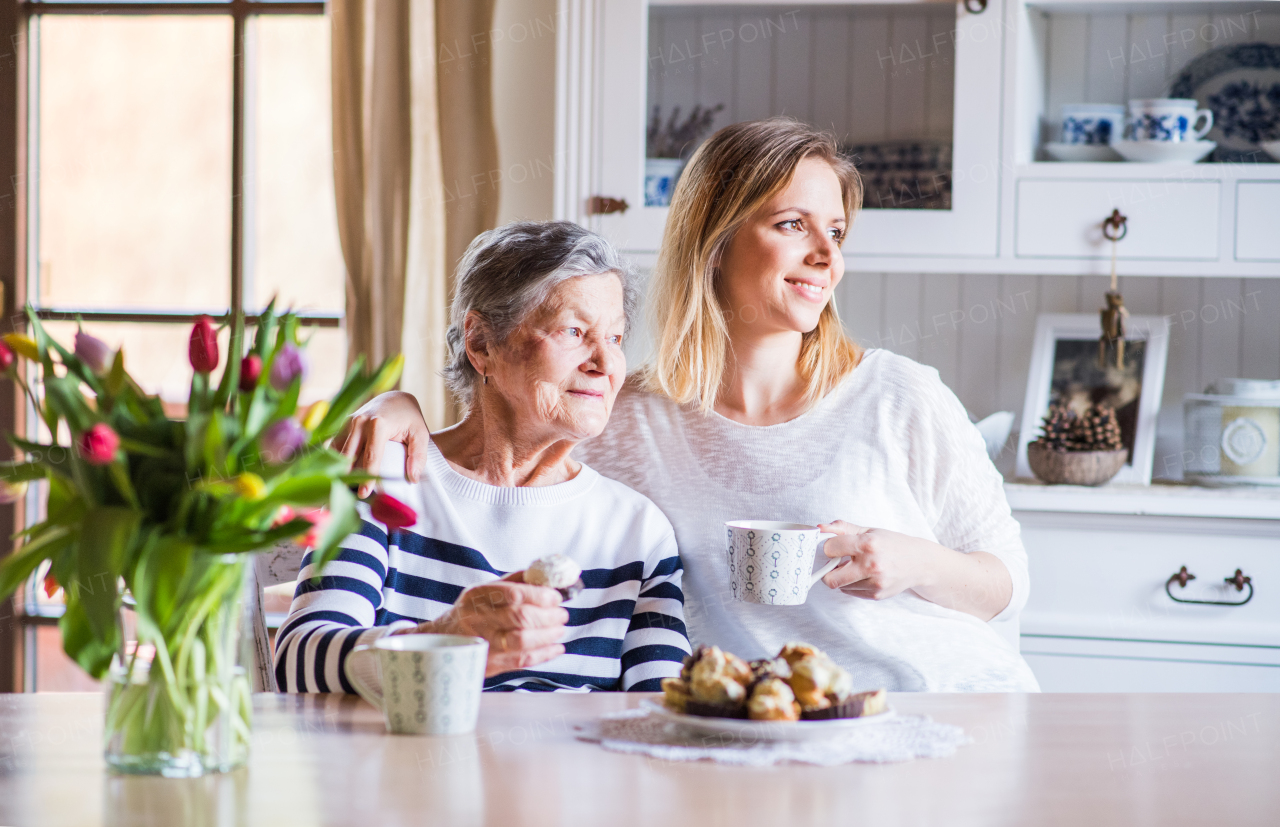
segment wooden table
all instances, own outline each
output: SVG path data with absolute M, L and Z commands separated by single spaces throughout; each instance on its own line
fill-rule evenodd
M 377 712 L 354 697 L 257 695 L 253 750 L 249 768 L 230 774 L 186 781 L 108 775 L 100 754 L 102 697 L 90 694 L 0 695 L 0 826 L 111 825 L 383 825 L 682 825 L 889 825 L 900 824 L 1067 825 L 1280 824 L 1280 695 L 894 695 L 890 701 L 900 712 L 924 714 L 964 727 L 975 741 L 951 758 L 890 765 L 800 766 L 748 769 L 704 763 L 672 763 L 609 752 L 574 739 L 575 723 L 638 704 L 640 695 L 487 695 L 476 734 L 443 738 L 387 736 Z

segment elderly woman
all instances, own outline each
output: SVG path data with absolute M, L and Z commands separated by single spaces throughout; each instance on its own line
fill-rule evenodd
M 676 675 L 689 648 L 683 621 L 680 560 L 671 524 L 649 499 L 569 457 L 574 445 L 603 431 L 626 372 L 621 344 L 632 299 L 631 276 L 607 241 L 568 222 L 511 224 L 475 239 L 459 265 L 448 337 L 451 358 L 445 376 L 467 412 L 462 423 L 422 440 L 426 471 L 417 484 L 403 481 L 404 453 L 387 451 L 385 492 L 416 509 L 417 524 L 391 531 L 362 507 L 363 523 L 315 585 L 309 563 L 302 568 L 289 616 L 280 630 L 275 661 L 278 686 L 290 692 L 353 692 L 344 675 L 344 659 L 354 646 L 387 634 L 434 632 L 481 636 L 489 642 L 486 690 L 658 690 L 661 678 Z M 532 562 L 552 553 L 566 556 L 581 566 L 582 591 L 564 602 L 556 589 L 524 582 L 523 572 Z
M 845 271 L 841 247 L 862 198 L 859 176 L 831 137 L 787 118 L 726 126 L 698 148 L 674 193 L 651 286 L 656 351 L 652 361 L 621 394 L 608 430 L 580 447 L 576 455 L 655 500 L 675 527 L 690 597 L 689 625 L 695 642 L 716 643 L 750 659 L 771 653 L 789 639 L 805 640 L 825 650 L 852 673 L 861 688 L 939 691 L 1030 691 L 1039 687 L 1018 650 L 1018 615 L 1028 595 L 1027 560 L 997 472 L 962 406 L 933 369 L 884 350 L 864 351 L 843 332 L 833 297 Z M 826 555 L 844 560 L 802 606 L 781 608 L 733 600 L 724 548 L 724 520 L 764 519 L 816 524 L 839 535 L 825 544 Z M 426 432 L 413 400 L 391 394 L 373 401 L 355 422 L 360 436 L 349 449 L 371 458 L 386 438 L 402 441 Z M 416 474 L 423 457 L 411 450 L 408 473 Z

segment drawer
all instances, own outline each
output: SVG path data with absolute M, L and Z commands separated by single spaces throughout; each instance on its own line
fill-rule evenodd
M 1022 634 L 1191 643 L 1280 646 L 1280 521 L 1026 512 L 1014 514 L 1022 526 L 1031 579 L 1030 597 L 1022 615 Z M 1180 598 L 1237 601 L 1248 595 L 1222 582 L 1239 568 L 1253 580 L 1254 596 L 1247 604 L 1238 606 L 1184 604 L 1171 600 L 1164 585 L 1183 565 L 1197 578 L 1184 589 L 1173 583 L 1171 593 Z
M 1022 642 L 1023 655 L 1045 692 L 1280 692 L 1280 667 L 1246 663 L 1191 661 L 1140 656 L 1104 655 L 1042 651 L 1044 641 L 1024 638 Z
M 1280 225 L 1280 181 L 1256 182 L 1243 181 L 1238 183 L 1236 205 L 1236 222 L 1235 255 L 1239 261 L 1280 261 L 1280 233 L 1276 233 Z
M 1216 260 L 1219 256 L 1219 235 L 1220 183 L 1154 179 L 1110 180 L 1047 180 L 1025 179 L 1018 182 L 1016 212 L 1016 256 L 1034 258 L 1110 258 L 1110 242 L 1102 237 L 1101 224 L 1117 207 L 1128 219 L 1128 233 L 1118 246 L 1116 255 L 1121 259 L 1182 260 Z

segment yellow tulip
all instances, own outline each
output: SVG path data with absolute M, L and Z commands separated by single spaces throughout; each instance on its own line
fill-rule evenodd
M 302 427 L 308 431 L 313 431 L 321 422 L 329 411 L 330 406 L 328 401 L 324 400 L 319 400 L 309 407 L 302 420 Z
M 232 482 L 235 493 L 247 499 L 254 500 L 262 498 L 266 493 L 266 486 L 261 477 L 251 472 L 245 472 L 237 476 Z
M 9 333 L 1 337 L 11 350 L 23 357 L 33 361 L 39 361 L 41 357 L 36 343 L 31 337 L 17 333 Z
M 384 375 L 370 390 L 370 395 L 377 395 L 390 390 L 397 384 L 401 377 L 403 371 L 405 359 L 403 354 L 397 354 L 386 366 Z

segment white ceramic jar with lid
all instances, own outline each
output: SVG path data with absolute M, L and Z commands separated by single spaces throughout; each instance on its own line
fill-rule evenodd
M 1188 479 L 1211 484 L 1247 484 L 1280 485 L 1280 381 L 1232 378 L 1219 380 L 1211 385 L 1204 394 L 1188 394 L 1184 399 L 1184 468 Z

